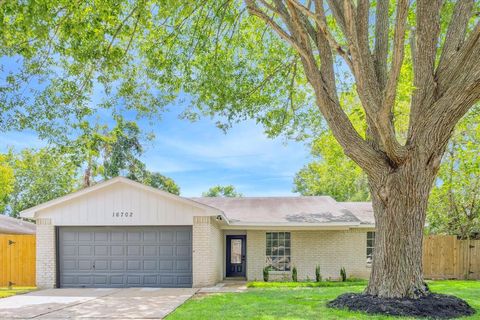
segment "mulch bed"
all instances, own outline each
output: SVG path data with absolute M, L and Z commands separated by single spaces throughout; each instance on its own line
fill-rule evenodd
M 380 314 L 400 316 L 423 317 L 437 319 L 446 319 L 472 315 L 476 312 L 469 304 L 461 299 L 453 296 L 440 294 L 430 294 L 424 297 L 417 299 L 411 299 L 379 298 L 371 295 L 351 293 L 346 293 L 339 296 L 335 300 L 328 302 L 328 307 L 342 309 L 346 308 L 352 311 L 361 311 L 373 314 Z

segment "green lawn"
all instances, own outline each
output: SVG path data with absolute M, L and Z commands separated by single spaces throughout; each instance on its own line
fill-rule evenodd
M 261 319 L 265 320 L 276 319 L 399 319 L 407 320 L 412 318 L 399 317 L 373 316 L 362 313 L 326 308 L 326 302 L 345 292 L 360 292 L 366 287 L 364 283 L 350 282 L 349 286 L 337 282 L 338 286 L 329 285 L 321 287 L 307 287 L 305 283 L 298 283 L 300 287 L 295 287 L 290 283 L 285 283 L 282 288 L 279 283 L 268 283 L 263 286 L 271 285 L 271 288 L 254 288 L 261 283 L 253 283 L 249 285 L 254 287 L 243 293 L 231 293 L 197 296 L 188 301 L 169 316 L 166 320 L 185 319 L 207 319 L 211 320 L 218 319 Z M 439 293 L 452 294 L 464 299 L 477 310 L 476 314 L 465 319 L 480 319 L 480 281 L 435 281 L 429 283 L 431 290 Z
M 26 293 L 32 291 L 36 289 L 35 287 L 17 287 L 10 289 L 9 289 L 5 287 L 0 287 L 0 298 L 4 298 L 15 295 L 20 294 Z

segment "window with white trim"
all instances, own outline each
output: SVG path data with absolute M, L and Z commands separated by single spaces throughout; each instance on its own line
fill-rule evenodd
M 371 264 L 373 260 L 373 254 L 375 242 L 375 232 L 367 232 L 367 239 L 366 250 L 367 260 L 367 264 Z
M 290 271 L 290 262 L 291 258 L 290 254 L 291 248 L 291 241 L 290 232 L 266 232 L 266 262 L 268 267 L 273 271 Z

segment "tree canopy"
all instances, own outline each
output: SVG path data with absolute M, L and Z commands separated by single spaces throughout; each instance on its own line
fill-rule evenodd
M 73 163 L 69 157 L 62 153 L 57 149 L 47 148 L 38 150 L 28 149 L 24 149 L 17 153 L 10 149 L 9 154 L 3 155 L 11 169 L 14 180 L 13 186 L 6 196 L 6 205 L 2 212 L 16 217 L 23 210 L 64 195 L 76 190 L 79 186 L 78 181 L 78 167 Z
M 243 195 L 242 193 L 238 192 L 234 186 L 232 185 L 226 185 L 224 186 L 218 185 L 212 187 L 207 191 L 203 193 L 202 194 L 203 197 L 242 197 Z

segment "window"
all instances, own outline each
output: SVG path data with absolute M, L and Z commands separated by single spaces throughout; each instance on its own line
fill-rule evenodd
M 266 261 L 267 265 L 274 271 L 290 271 L 290 255 L 291 243 L 290 232 L 266 232 Z
M 233 264 L 239 264 L 241 263 L 242 251 L 242 239 L 232 239 L 231 242 L 231 259 L 230 263 Z
M 366 248 L 367 260 L 367 264 L 371 264 L 373 260 L 373 253 L 375 241 L 375 232 L 367 232 L 367 243 Z

